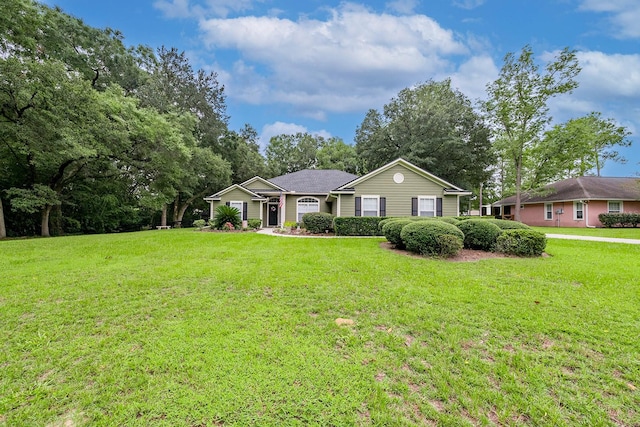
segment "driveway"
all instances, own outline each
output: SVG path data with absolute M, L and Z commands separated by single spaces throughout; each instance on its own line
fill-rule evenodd
M 604 237 L 586 236 L 574 235 L 552 234 L 546 234 L 546 238 L 557 239 L 582 240 L 591 241 L 606 242 L 613 243 L 636 244 L 636 245 L 640 244 L 640 239 L 614 238 Z

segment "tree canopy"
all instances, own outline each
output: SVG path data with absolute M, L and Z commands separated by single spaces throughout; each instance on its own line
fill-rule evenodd
M 488 130 L 482 119 L 474 110 L 469 99 L 458 90 L 452 88 L 450 80 L 445 80 L 441 82 L 429 81 L 414 87 L 404 89 L 385 106 L 382 113 L 376 110 L 370 110 L 357 130 L 355 138 L 357 153 L 367 170 L 375 169 L 397 158 L 401 157 L 442 178 L 457 185 L 470 188 L 476 188 L 491 176 L 490 169 L 494 161 Z

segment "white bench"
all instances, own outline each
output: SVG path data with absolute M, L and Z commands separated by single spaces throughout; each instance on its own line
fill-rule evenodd
M 158 230 L 165 229 L 171 229 L 171 226 L 156 226 L 156 227 Z

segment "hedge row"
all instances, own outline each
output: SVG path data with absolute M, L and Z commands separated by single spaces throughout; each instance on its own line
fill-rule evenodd
M 513 225 L 513 221 L 499 221 L 488 219 L 471 219 L 460 221 L 444 221 L 439 218 L 435 221 L 427 219 L 417 220 L 413 218 L 389 218 L 380 222 L 384 235 L 389 242 L 399 249 L 406 249 L 410 251 L 425 255 L 448 257 L 456 254 L 462 247 L 490 251 L 496 251 L 519 256 L 540 256 L 546 246 L 546 238 L 544 234 L 531 229 L 527 226 L 520 223 Z M 503 230 L 498 226 L 509 227 Z
M 315 212 L 311 213 L 305 213 L 302 217 L 303 227 L 307 229 L 309 232 L 318 234 L 323 233 L 327 231 L 333 231 L 333 224 L 334 218 L 332 214 L 321 212 Z
M 379 236 L 383 234 L 379 227 L 379 223 L 386 219 L 383 217 L 336 217 L 334 220 L 334 227 L 336 235 L 343 236 Z
M 640 213 L 603 213 L 598 216 L 600 221 L 604 226 L 609 228 L 614 227 L 637 227 L 640 222 Z

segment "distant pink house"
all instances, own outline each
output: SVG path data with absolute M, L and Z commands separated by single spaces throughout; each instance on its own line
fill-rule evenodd
M 523 223 L 534 226 L 587 227 L 603 227 L 598 218 L 600 213 L 616 213 L 631 212 L 640 213 L 640 178 L 625 178 L 585 176 L 560 181 L 546 186 L 542 189 L 535 192 L 522 194 L 520 216 Z M 511 196 L 493 204 L 495 214 L 511 218 L 515 210 L 515 196 Z

